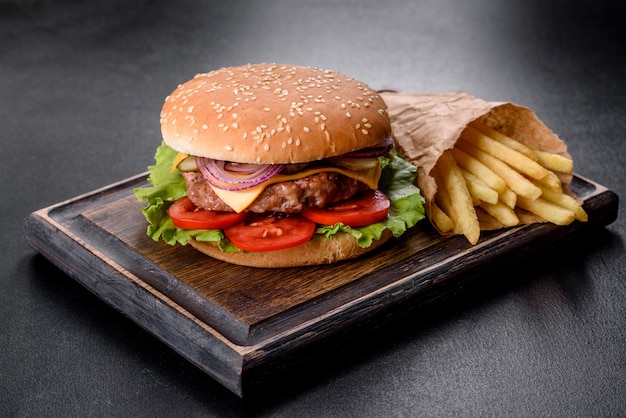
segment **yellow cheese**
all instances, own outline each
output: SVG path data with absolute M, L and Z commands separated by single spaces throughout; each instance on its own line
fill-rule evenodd
M 332 166 L 322 167 L 306 170 L 290 175 L 278 174 L 261 184 L 244 190 L 230 191 L 211 186 L 214 192 L 227 204 L 237 212 L 241 212 L 247 208 L 263 191 L 268 186 L 275 183 L 300 179 L 313 174 L 330 171 L 339 173 L 362 182 L 371 188 L 376 190 L 381 174 L 381 169 L 379 164 L 374 168 L 369 170 L 359 171 L 355 171 Z

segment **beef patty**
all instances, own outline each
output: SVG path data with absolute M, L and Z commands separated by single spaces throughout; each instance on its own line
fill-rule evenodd
M 302 211 L 304 207 L 315 207 L 320 208 L 341 200 L 347 199 L 359 193 L 366 191 L 370 188 L 361 182 L 335 172 L 322 172 L 296 180 L 276 183 L 268 186 L 246 210 L 251 212 L 260 213 L 272 211 L 287 213 L 297 213 Z M 229 206 L 214 193 L 210 185 L 199 172 L 187 172 L 183 174 L 186 182 L 188 198 L 198 207 L 209 210 L 234 212 Z

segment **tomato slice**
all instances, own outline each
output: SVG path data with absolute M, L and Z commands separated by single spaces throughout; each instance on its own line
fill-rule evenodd
M 387 196 L 379 190 L 371 190 L 367 192 L 346 200 L 338 202 L 325 208 L 307 208 L 303 210 L 302 215 L 308 219 L 319 224 L 330 225 L 340 222 L 345 225 L 353 227 L 364 226 L 379 222 L 385 219 L 389 210 L 390 202 Z
M 186 195 L 173 203 L 167 211 L 174 224 L 178 227 L 184 229 L 223 229 L 241 222 L 247 217 L 247 213 L 225 212 L 220 212 L 201 209 L 195 206 L 191 200 Z
M 224 229 L 225 236 L 237 247 L 245 251 L 253 252 L 278 250 L 293 247 L 307 242 L 314 234 L 316 227 L 315 223 L 308 220 L 299 215 L 273 214 L 252 214 L 245 221 L 233 226 Z

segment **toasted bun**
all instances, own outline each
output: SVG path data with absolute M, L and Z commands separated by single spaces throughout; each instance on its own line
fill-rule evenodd
M 317 235 L 304 244 L 286 249 L 266 252 L 248 252 L 230 253 L 222 252 L 215 243 L 200 242 L 193 240 L 189 243 L 199 251 L 219 260 L 243 266 L 266 268 L 281 268 L 325 264 L 329 264 L 357 257 L 372 251 L 387 242 L 393 236 L 389 230 L 385 230 L 380 239 L 374 241 L 370 247 L 362 248 L 358 246 L 354 237 L 348 233 L 342 232 L 336 234 L 329 239 L 321 235 Z
M 162 135 L 166 144 L 180 152 L 222 160 L 245 163 L 280 164 L 309 162 L 372 146 L 390 136 L 391 129 L 386 106 L 382 98 L 372 89 L 360 81 L 332 71 L 309 67 L 272 64 L 256 64 L 221 69 L 198 75 L 174 90 L 166 99 L 161 114 Z

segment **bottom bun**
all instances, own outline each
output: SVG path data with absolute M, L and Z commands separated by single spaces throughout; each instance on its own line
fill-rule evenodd
M 286 249 L 264 252 L 243 252 L 231 253 L 221 252 L 216 243 L 193 241 L 188 242 L 197 250 L 216 259 L 238 265 L 251 267 L 270 268 L 280 268 L 313 265 L 328 264 L 357 257 L 372 251 L 387 242 L 392 236 L 390 230 L 385 230 L 380 239 L 373 241 L 371 247 L 363 248 L 358 246 L 354 237 L 346 232 L 339 232 L 329 239 L 321 235 L 317 235 L 304 244 Z

